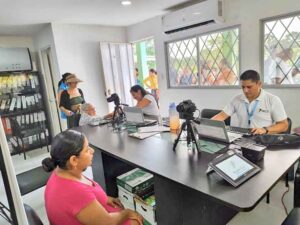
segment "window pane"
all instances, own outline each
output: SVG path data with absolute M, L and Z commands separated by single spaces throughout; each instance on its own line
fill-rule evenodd
M 239 63 L 239 28 L 234 29 L 205 35 L 199 36 L 199 45 L 200 67 L 200 84 L 206 86 L 215 86 L 234 85 L 238 85 Z
M 197 64 L 197 49 L 196 38 L 191 38 L 193 39 L 188 39 L 176 42 L 168 43 L 168 52 L 169 74 L 170 87 L 182 86 L 186 87 L 198 85 L 198 79 L 197 75 L 198 71 Z
M 264 22 L 264 64 L 263 62 L 264 70 L 264 84 L 284 84 L 288 85 L 293 84 L 300 84 L 300 15 Z

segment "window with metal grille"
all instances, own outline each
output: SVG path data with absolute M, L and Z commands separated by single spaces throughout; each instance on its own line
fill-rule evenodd
M 167 43 L 169 76 L 169 86 L 172 87 L 219 86 L 230 86 L 238 84 L 239 64 L 239 28 L 237 27 L 224 30 L 202 35 L 188 39 Z
M 264 83 L 271 85 L 289 85 L 300 84 L 300 12 L 296 15 L 291 15 L 273 19 L 263 20 L 263 43 L 264 47 L 263 52 L 263 64 Z

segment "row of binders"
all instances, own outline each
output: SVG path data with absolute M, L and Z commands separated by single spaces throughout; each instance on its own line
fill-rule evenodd
M 7 94 L 20 92 L 24 90 L 25 89 L 36 89 L 36 88 L 39 84 L 38 75 L 28 74 L 20 73 L 22 74 L 17 74 L 9 75 L 5 76 L 5 75 L 0 77 L 0 94 Z
M 40 106 L 42 97 L 40 93 L 36 93 L 36 94 L 28 96 L 17 96 L 10 98 L 12 99 L 2 98 L 0 105 L 0 112 L 5 113 L 13 112 L 17 110 L 24 110 L 33 108 L 37 106 Z
M 44 123 L 46 120 L 46 116 L 44 111 L 40 111 L 40 112 L 31 113 L 29 114 L 16 116 L 15 119 L 19 126 L 20 127 L 28 127 L 28 129 L 31 129 L 31 126 L 28 125 L 33 125 L 37 123 Z M 12 128 L 11 121 L 8 117 L 4 117 L 2 118 L 1 118 L 5 132 L 8 135 L 13 135 L 12 132 Z M 40 126 L 43 124 L 40 124 L 36 126 Z
M 45 132 L 22 138 L 14 136 L 12 136 L 8 139 L 8 143 L 9 147 L 11 153 L 15 151 L 14 149 L 19 148 L 24 148 L 25 150 L 29 148 L 34 145 L 44 145 L 48 144 L 49 140 L 49 133 L 48 129 L 45 129 Z M 22 149 L 18 149 L 17 152 L 18 152 Z

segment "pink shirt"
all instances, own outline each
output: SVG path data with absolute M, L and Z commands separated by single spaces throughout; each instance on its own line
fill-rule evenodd
M 53 172 L 48 181 L 45 192 L 45 202 L 47 214 L 49 220 L 51 225 L 83 225 L 77 220 L 76 215 L 83 209 L 96 199 L 108 212 L 116 212 L 121 211 L 106 204 L 108 199 L 108 197 L 102 188 L 96 182 L 91 180 L 93 186 L 60 177 L 54 172 Z M 129 220 L 122 224 L 125 225 L 131 225 Z

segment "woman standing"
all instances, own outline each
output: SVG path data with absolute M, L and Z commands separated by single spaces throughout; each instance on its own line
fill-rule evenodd
M 150 89 L 151 89 L 151 93 L 154 97 L 158 103 L 159 98 L 158 81 L 157 74 L 156 70 L 152 69 L 150 69 L 149 72 L 149 76 L 146 78 L 145 78 L 143 82 L 146 87 Z
M 61 79 L 58 84 L 57 97 L 57 101 L 59 106 L 60 104 L 61 95 L 64 90 L 68 90 L 68 85 L 67 87 L 66 80 L 67 76 L 71 75 L 72 74 L 67 72 L 62 75 L 62 79 Z M 62 111 L 61 112 L 61 118 L 63 119 L 67 119 L 67 118 L 66 114 Z
M 119 199 L 108 197 L 104 191 L 98 183 L 85 177 L 82 173 L 86 168 L 92 164 L 94 150 L 89 145 L 87 138 L 80 132 L 73 130 L 67 130 L 55 136 L 52 142 L 50 154 L 52 158 L 47 158 L 42 161 L 43 167 L 47 172 L 52 172 L 45 189 L 45 203 L 47 215 L 51 225 L 105 225 L 109 224 L 114 225 L 143 225 L 143 218 L 137 213 L 128 209 L 124 209 Z
M 155 98 L 142 87 L 138 85 L 133 85 L 135 86 L 132 86 L 130 91 L 132 96 L 137 102 L 137 103 L 136 107 L 141 108 L 143 111 L 145 115 L 159 117 L 160 115 L 158 106 L 156 101 Z
M 66 77 L 66 82 L 68 86 L 68 90 L 64 90 L 61 94 L 60 103 L 59 105 L 61 110 L 66 114 L 67 118 L 68 129 L 79 125 L 80 114 L 80 110 L 81 104 L 85 103 L 84 97 L 83 93 L 81 89 L 77 88 L 78 83 L 83 81 L 77 78 L 75 74 L 71 74 Z

